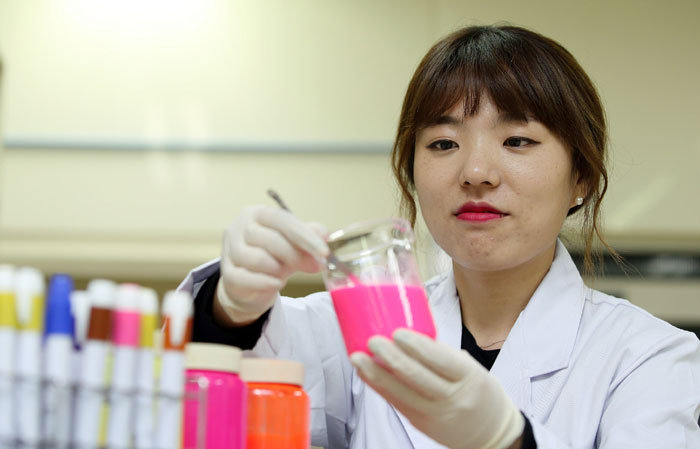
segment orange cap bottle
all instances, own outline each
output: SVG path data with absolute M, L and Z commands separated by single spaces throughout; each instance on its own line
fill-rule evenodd
M 295 361 L 264 359 L 243 359 L 241 369 L 241 377 L 248 385 L 248 417 L 247 449 L 308 449 L 310 444 L 310 399 L 302 387 L 304 373 L 302 364 Z

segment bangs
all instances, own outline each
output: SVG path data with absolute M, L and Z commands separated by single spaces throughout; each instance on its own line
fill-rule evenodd
M 557 81 L 563 78 L 558 75 L 551 56 L 530 42 L 526 42 L 515 35 L 492 28 L 477 28 L 444 46 L 434 48 L 435 54 L 421 66 L 423 73 L 414 80 L 421 80 L 423 85 L 415 86 L 413 129 L 417 130 L 433 124 L 461 101 L 465 117 L 477 114 L 482 96 L 487 95 L 501 112 L 519 119 L 535 119 L 557 134 L 566 134 L 566 130 L 562 128 L 562 121 L 569 115 L 567 101 L 562 101 L 564 87 Z

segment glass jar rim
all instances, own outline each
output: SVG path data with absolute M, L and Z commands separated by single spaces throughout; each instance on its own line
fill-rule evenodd
M 372 234 L 379 226 L 391 227 L 405 230 L 408 238 L 412 241 L 414 237 L 412 228 L 407 219 L 395 217 L 385 218 L 374 219 L 353 223 L 330 233 L 327 238 L 328 243 L 336 242 L 344 239 L 360 237 Z

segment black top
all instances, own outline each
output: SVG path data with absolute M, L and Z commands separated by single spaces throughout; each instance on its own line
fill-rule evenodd
M 265 312 L 258 320 L 246 326 L 231 328 L 219 326 L 214 320 L 213 313 L 213 302 L 220 273 L 218 270 L 206 280 L 195 298 L 194 307 L 193 330 L 193 341 L 198 342 L 223 344 L 237 347 L 241 349 L 252 349 L 261 335 L 263 325 L 267 319 L 269 311 Z
M 262 333 L 262 328 L 269 315 L 269 311 L 265 312 L 258 320 L 246 326 L 231 328 L 219 326 L 214 320 L 213 313 L 213 302 L 218 281 L 220 275 L 218 270 L 207 279 L 196 296 L 194 306 L 193 341 L 198 342 L 216 343 L 234 346 L 244 349 L 252 349 Z M 500 351 L 499 349 L 491 350 L 484 350 L 479 347 L 470 331 L 463 324 L 461 347 L 490 371 Z M 536 449 L 537 447 L 529 419 L 525 416 L 525 426 L 522 438 L 522 449 Z
M 498 355 L 499 355 L 500 349 L 489 350 L 485 350 L 479 347 L 476 342 L 475 339 L 468 329 L 462 324 L 461 348 L 465 350 L 488 370 L 490 370 L 495 362 Z

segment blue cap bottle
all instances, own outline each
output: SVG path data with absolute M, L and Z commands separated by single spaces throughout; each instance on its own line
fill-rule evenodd
M 68 274 L 56 274 L 51 277 L 48 290 L 45 321 L 45 336 L 56 334 L 68 335 L 72 336 L 74 327 L 70 301 L 70 295 L 73 289 L 73 280 Z

